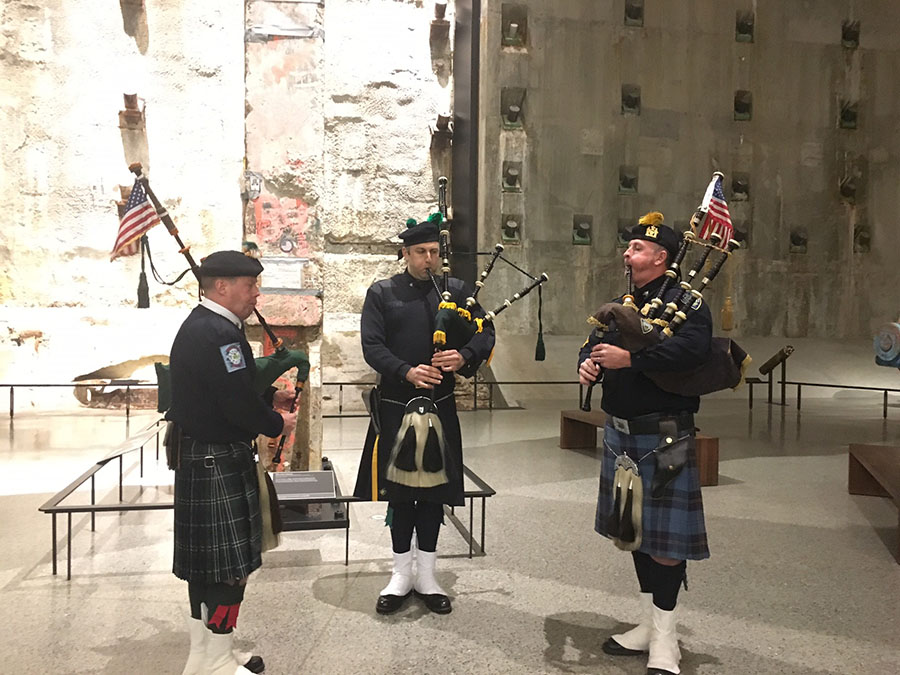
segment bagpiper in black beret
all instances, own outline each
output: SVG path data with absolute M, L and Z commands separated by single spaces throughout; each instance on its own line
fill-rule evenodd
M 199 269 L 200 277 L 210 278 L 233 277 L 257 277 L 263 272 L 263 265 L 256 259 L 250 257 L 239 251 L 226 250 L 214 252 L 203 259 Z
M 659 212 L 650 212 L 642 217 L 631 230 L 628 239 L 632 241 L 636 239 L 650 241 L 663 247 L 668 253 L 668 261 L 673 260 L 680 247 L 681 237 L 670 227 L 663 223 L 664 215 Z

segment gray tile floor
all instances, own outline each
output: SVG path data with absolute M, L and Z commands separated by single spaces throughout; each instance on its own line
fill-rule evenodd
M 239 622 L 239 643 L 265 656 L 270 674 L 417 673 L 645 673 L 644 660 L 607 658 L 598 648 L 607 635 L 636 620 L 637 591 L 629 558 L 591 531 L 599 465 L 592 453 L 558 449 L 558 410 L 572 402 L 524 399 L 525 409 L 462 414 L 467 463 L 499 492 L 488 504 L 487 557 L 467 559 L 467 545 L 451 526 L 443 530 L 440 543 L 439 579 L 455 600 L 451 616 L 430 615 L 415 601 L 393 617 L 376 616 L 373 603 L 389 574 L 389 534 L 383 524 L 384 505 L 353 505 L 349 567 L 343 566 L 343 531 L 289 533 L 251 580 Z M 897 510 L 888 500 L 846 494 L 848 442 L 900 443 L 900 408 L 893 399 L 887 421 L 881 420 L 881 394 L 804 399 L 803 411 L 757 404 L 750 416 L 745 398 L 723 397 L 705 401 L 698 422 L 704 433 L 721 437 L 720 486 L 703 489 L 713 558 L 689 566 L 690 591 L 681 595 L 680 628 L 684 673 L 766 674 L 771 673 L 900 673 L 900 568 L 890 553 L 897 545 Z M 171 575 L 171 511 L 100 516 L 92 534 L 87 517 L 75 517 L 72 582 L 50 575 L 50 518 L 37 512 L 38 506 L 125 437 L 123 417 L 86 411 L 78 415 L 20 414 L 0 438 L 0 582 L 4 621 L 4 673 L 180 673 L 188 646 L 182 623 L 187 587 Z M 366 421 L 349 419 L 326 421 L 325 452 L 334 462 L 345 490 L 352 489 Z M 151 461 L 142 480 L 133 469 L 126 477 L 129 499 L 170 499 L 171 474 Z M 116 472 L 107 468 L 98 493 L 114 498 Z M 140 414 L 132 422 L 132 430 L 149 417 Z

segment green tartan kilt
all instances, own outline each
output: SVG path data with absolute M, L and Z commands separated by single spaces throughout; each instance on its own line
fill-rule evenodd
M 257 477 L 252 447 L 246 442 L 208 444 L 185 438 L 182 448 L 181 467 L 175 471 L 175 493 L 173 574 L 180 578 L 191 582 L 214 583 L 244 578 L 261 566 L 261 520 Z

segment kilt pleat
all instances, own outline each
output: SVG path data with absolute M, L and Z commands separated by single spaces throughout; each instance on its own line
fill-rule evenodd
M 687 464 L 658 500 L 651 497 L 651 483 L 655 468 L 655 458 L 652 452 L 660 443 L 660 436 L 653 434 L 630 435 L 619 432 L 608 423 L 604 429 L 603 450 L 595 524 L 595 530 L 601 535 L 607 537 L 606 526 L 607 519 L 613 508 L 615 460 L 618 455 L 625 453 L 638 464 L 644 491 L 643 509 L 643 534 L 640 551 L 650 555 L 682 560 L 696 560 L 708 558 L 709 552 L 693 435 Z
M 250 443 L 205 444 L 190 440 L 182 454 L 182 467 L 175 471 L 175 503 L 173 573 L 179 578 L 193 582 L 215 583 L 244 578 L 261 566 L 261 520 L 257 478 Z M 207 456 L 214 459 L 204 461 Z

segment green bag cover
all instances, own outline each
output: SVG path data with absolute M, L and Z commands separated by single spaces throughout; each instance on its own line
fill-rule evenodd
M 301 350 L 283 349 L 272 354 L 255 359 L 256 367 L 256 374 L 254 385 L 257 392 L 262 394 L 282 375 L 293 366 L 298 368 L 297 381 L 303 383 L 308 379 L 310 364 L 307 354 Z
M 456 309 L 444 308 L 438 310 L 435 319 L 435 332 L 441 331 L 446 337 L 446 342 L 441 349 L 458 349 L 466 345 L 478 331 L 478 324 L 461 316 Z
M 171 382 L 169 368 L 168 364 L 164 364 L 160 362 L 155 362 L 154 365 L 157 377 L 158 393 L 158 397 L 157 412 L 162 413 L 167 411 L 171 403 Z
M 256 367 L 256 375 L 253 388 L 261 395 L 284 373 L 292 367 L 298 367 L 298 374 L 297 381 L 303 383 L 308 379 L 310 364 L 307 354 L 301 350 L 283 349 L 270 355 L 255 359 Z M 157 377 L 158 393 L 157 412 L 164 413 L 169 409 L 171 402 L 171 381 L 169 364 L 154 363 Z

